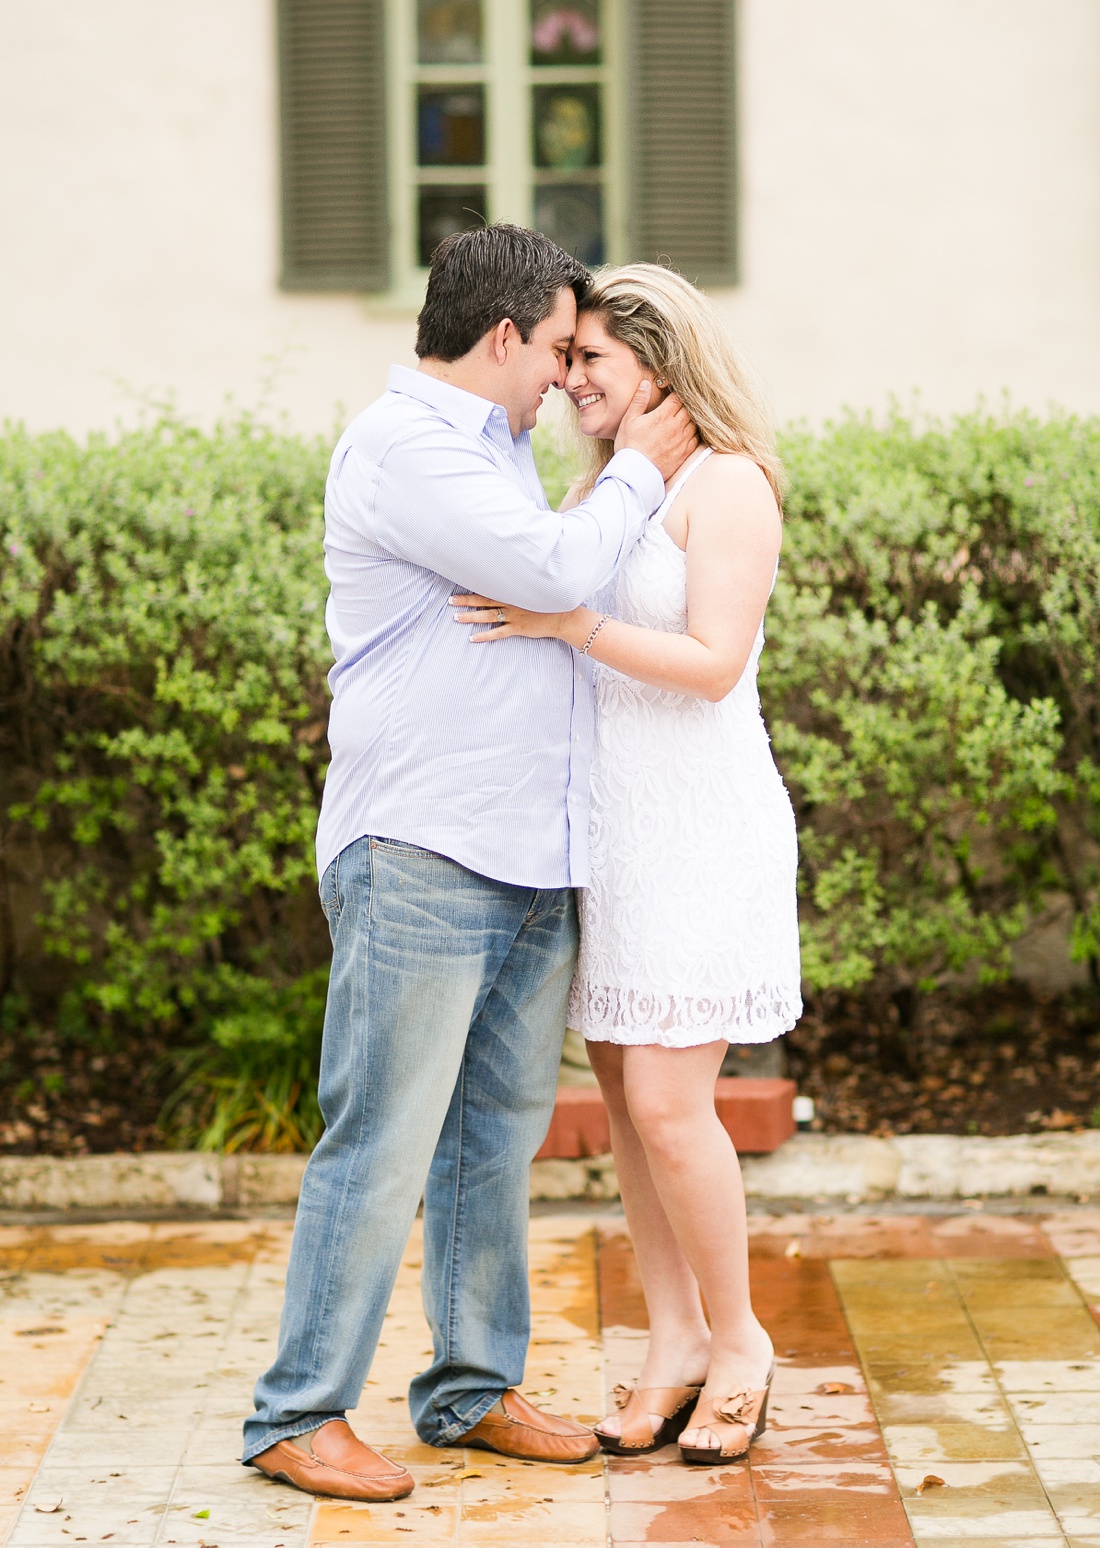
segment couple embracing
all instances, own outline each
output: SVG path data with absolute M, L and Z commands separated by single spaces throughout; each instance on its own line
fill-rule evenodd
M 411 1418 L 427 1444 L 481 1447 L 526 1460 L 576 1464 L 603 1449 L 638 1456 L 678 1438 L 686 1462 L 742 1457 L 763 1425 L 775 1358 L 750 1302 L 744 1196 L 737 1156 L 715 1113 L 714 1086 L 728 1043 L 766 1042 L 792 1027 L 800 1011 L 794 820 L 760 714 L 755 677 L 781 542 L 780 472 L 770 429 L 708 300 L 676 274 L 645 264 L 592 274 L 537 232 L 499 225 L 450 236 L 435 253 L 417 335 L 418 370 L 394 367 L 387 392 L 353 422 L 335 449 L 326 492 L 327 621 L 334 653 L 330 767 L 318 834 L 321 897 L 334 947 L 319 1092 L 327 1127 L 302 1180 L 277 1359 L 256 1386 L 256 1411 L 246 1423 L 244 1461 L 314 1494 L 365 1500 L 399 1499 L 414 1488 L 410 1473 L 353 1434 L 344 1415 L 359 1404 L 409 1230 L 424 1199 L 423 1303 L 434 1339 L 434 1362 L 410 1383 Z M 519 1393 L 529 1336 L 527 1253 L 529 1164 L 548 1130 L 566 1021 L 583 1033 L 608 1108 L 616 1167 L 650 1315 L 650 1343 L 637 1382 L 595 1429 L 531 1406 Z M 529 434 L 551 385 L 567 390 L 589 450 L 587 469 L 556 513 L 548 506 L 533 461 Z

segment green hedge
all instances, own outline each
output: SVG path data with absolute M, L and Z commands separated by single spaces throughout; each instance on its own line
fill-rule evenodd
M 0 438 L 0 994 L 17 1013 L 88 1039 L 144 1028 L 152 1054 L 169 1047 L 178 1089 L 164 1122 L 178 1142 L 293 1148 L 309 1143 L 318 1130 L 314 1077 L 328 951 L 312 871 L 312 832 L 324 774 L 327 649 L 320 544 L 326 447 L 242 419 L 207 434 L 168 418 L 110 441 L 8 431 Z M 785 553 L 770 613 L 761 689 L 778 756 L 800 815 L 806 986 L 897 995 L 964 973 L 987 978 L 1007 971 L 1009 946 L 1054 890 L 1074 900 L 1074 953 L 1094 967 L 1100 946 L 1097 858 L 1100 835 L 1100 421 L 975 414 L 943 426 L 849 420 L 820 435 L 788 434 L 783 445 L 791 480 Z M 545 440 L 540 451 L 548 483 L 560 484 L 564 468 Z

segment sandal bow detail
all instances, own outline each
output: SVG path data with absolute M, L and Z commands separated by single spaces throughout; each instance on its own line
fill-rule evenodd
M 680 1446 L 681 1457 L 686 1462 L 708 1464 L 740 1459 L 747 1456 L 752 1442 L 765 1432 L 767 1404 L 776 1367 L 773 1359 L 764 1389 L 757 1391 L 742 1387 L 723 1398 L 714 1399 L 702 1391 L 691 1419 L 681 1428 L 706 1429 L 718 1436 L 718 1446 Z
M 655 1451 L 677 1439 L 686 1426 L 691 1404 L 701 1396 L 701 1386 L 692 1386 L 640 1389 L 636 1383 L 629 1386 L 618 1384 L 613 1391 L 614 1402 L 622 1415 L 620 1434 L 616 1437 L 596 1428 L 595 1433 L 603 1450 L 618 1455 L 642 1455 Z M 655 1430 L 651 1415 L 659 1415 L 662 1421 Z

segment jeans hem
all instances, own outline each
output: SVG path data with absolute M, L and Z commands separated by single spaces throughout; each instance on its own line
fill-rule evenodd
M 465 1435 L 476 1426 L 502 1397 L 505 1389 L 487 1394 L 484 1399 L 473 1406 L 472 1417 L 466 1416 L 457 1418 L 456 1422 L 447 1425 L 435 1435 L 425 1434 L 423 1429 L 417 1429 L 421 1439 L 427 1444 L 439 1447 L 453 1446 Z
M 253 1459 L 280 1442 L 293 1439 L 317 1429 L 322 1425 L 334 1419 L 345 1419 L 345 1412 L 318 1414 L 301 1418 L 293 1423 L 273 1428 L 271 1432 L 260 1440 L 244 1448 L 241 1460 L 244 1466 L 252 1465 Z

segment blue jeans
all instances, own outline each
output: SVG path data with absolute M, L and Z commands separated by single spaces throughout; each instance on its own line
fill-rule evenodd
M 410 844 L 365 837 L 346 848 L 323 876 L 321 893 L 334 947 L 321 1062 L 320 1100 L 327 1127 L 306 1168 L 297 1212 L 277 1358 L 255 1387 L 256 1412 L 245 1422 L 244 1460 L 358 1406 L 404 1249 L 422 1195 L 424 1202 L 423 1302 L 434 1340 L 434 1363 L 411 1383 L 410 1405 L 417 1432 L 429 1444 L 449 1445 L 477 1423 L 507 1388 L 521 1382 L 529 1334 L 527 1235 L 530 1162 L 546 1134 L 553 1105 L 578 935 L 572 889 L 531 889 L 496 882 Z

